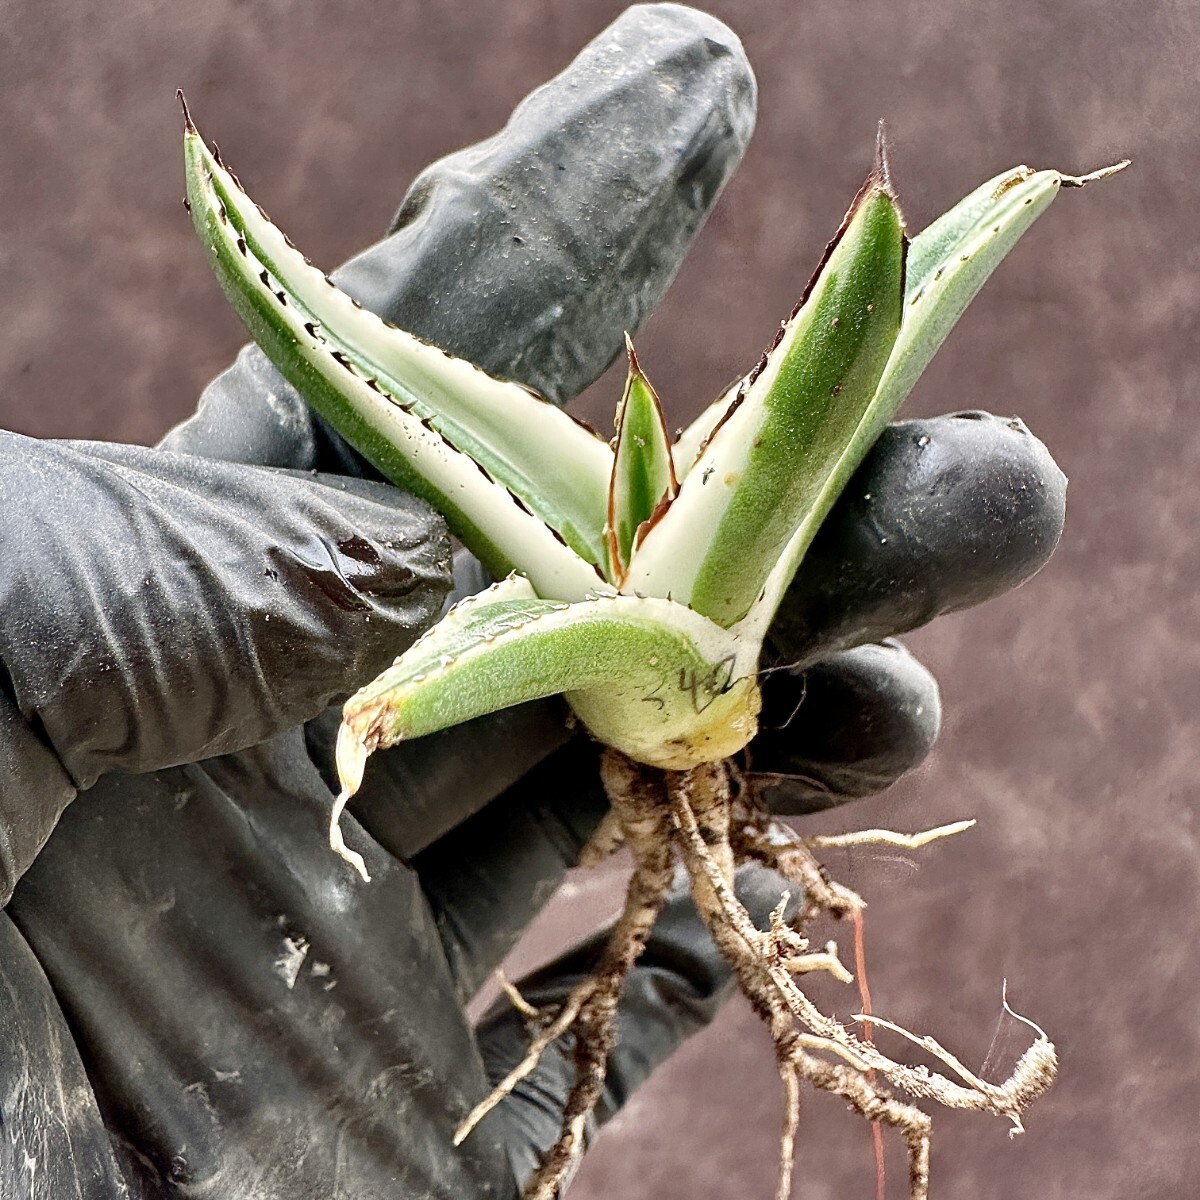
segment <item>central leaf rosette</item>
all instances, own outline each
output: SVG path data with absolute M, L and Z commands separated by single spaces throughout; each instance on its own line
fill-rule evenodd
M 584 596 L 534 567 L 461 605 L 347 705 L 339 761 L 351 784 L 362 753 L 457 723 L 493 709 L 499 680 L 508 704 L 560 692 L 596 738 L 645 764 L 679 770 L 727 757 L 744 747 L 756 731 L 760 699 L 756 675 L 763 635 L 793 570 L 783 565 L 803 552 L 792 543 L 821 499 L 877 390 L 900 326 L 906 244 L 901 218 L 881 168 L 868 178 L 800 304 L 763 360 L 734 390 L 680 486 L 662 409 L 630 346 L 630 373 L 618 411 L 604 509 L 576 523 L 584 545 L 599 528 L 603 547 Z
M 188 197 L 194 223 L 224 291 L 272 362 L 323 416 L 389 479 L 432 503 L 500 583 L 460 604 L 345 706 L 337 759 L 344 786 L 337 810 L 358 787 L 368 753 L 522 701 L 562 693 L 595 738 L 652 767 L 683 770 L 737 753 L 755 734 L 760 702 L 757 673 L 763 639 L 817 529 L 851 475 L 987 276 L 1063 185 L 1084 181 L 1022 166 L 986 182 L 908 244 L 882 152 L 793 312 L 757 365 L 672 444 L 658 399 L 629 345 L 629 373 L 611 445 L 519 384 L 498 380 L 364 311 L 301 256 L 205 145 L 188 119 L 185 139 Z

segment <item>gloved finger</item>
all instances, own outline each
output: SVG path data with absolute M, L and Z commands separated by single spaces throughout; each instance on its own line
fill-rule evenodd
M 426 505 L 386 485 L 252 469 L 141 448 L 85 443 L 50 443 L 0 433 L 0 512 L 0 660 L 7 711 L 1 714 L 0 881 L 5 896 L 73 794 L 108 770 L 144 771 L 219 754 L 260 742 L 313 716 L 382 668 L 436 616 L 449 587 L 449 547 L 441 523 Z M 62 786 L 33 786 L 50 768 Z
M 920 626 L 940 614 L 972 606 L 1019 585 L 1043 567 L 1059 541 L 1065 513 L 1066 480 L 1043 444 L 1018 420 L 976 411 L 931 419 L 901 422 L 887 428 L 849 483 L 819 531 L 779 611 L 770 636 L 782 662 L 812 663 L 842 649 L 881 640 Z
M 899 643 L 891 641 L 847 650 L 806 668 L 777 668 L 764 676 L 760 731 L 748 749 L 745 776 L 773 812 L 790 816 L 813 812 L 885 790 L 926 758 L 940 730 L 941 708 L 938 687 L 933 675 Z
M 697 915 L 685 879 L 676 884 L 638 962 L 628 978 L 618 1010 L 616 1047 L 610 1056 L 603 1092 L 594 1115 L 600 1125 L 618 1112 L 635 1090 L 690 1036 L 712 1021 L 729 991 L 731 970 Z M 489 1116 L 480 1130 L 505 1138 L 515 1176 L 522 1182 L 534 1172 L 543 1154 L 559 1137 L 563 1106 L 574 1080 L 573 1048 L 569 1041 L 560 1041 L 549 1048 L 536 1068 Z M 530 1039 L 525 1018 L 505 1000 L 497 1004 L 479 1025 L 477 1038 L 489 1079 L 496 1083 L 524 1057 Z M 606 941 L 602 932 L 568 954 L 517 985 L 523 996 L 537 1006 L 558 1004 L 595 965 Z M 737 894 L 760 929 L 767 927 L 770 913 L 789 886 L 776 874 L 753 864 L 737 871 Z
M 756 91 L 753 75 L 736 35 L 713 17 L 673 4 L 632 7 L 587 46 L 566 70 L 522 101 L 498 135 L 434 163 L 417 178 L 401 205 L 388 238 L 335 272 L 337 283 L 370 310 L 499 376 L 518 379 L 560 403 L 577 394 L 602 373 L 623 345 L 623 332 L 640 327 L 671 280 L 716 197 L 741 158 L 754 124 Z M 165 448 L 238 461 L 359 473 L 361 462 L 307 408 L 256 348 L 249 348 L 206 390 L 197 413 L 163 439 Z
M 453 997 L 438 941 L 413 872 L 380 852 L 370 856 L 373 883 L 364 887 L 324 841 L 331 797 L 306 761 L 298 728 L 244 752 L 145 775 L 108 774 L 74 803 L 14 894 L 8 912 L 45 973 L 69 1026 L 62 1039 L 79 1048 L 89 1070 L 69 1109 L 82 1124 L 93 1088 L 130 1191 L 11 1191 L 0 1183 L 3 1200 L 279 1200 L 513 1197 L 502 1154 L 485 1140 L 450 1154 L 447 1126 L 452 1114 L 468 1110 L 485 1085 L 471 1029 Z M 53 1060 L 42 1056 L 31 1061 L 41 1083 Z M 6 1105 L 0 1161 L 13 1130 Z M 0 1030 L 11 1026 L 0 990 Z M 0 1040 L 0 1079 L 9 1048 Z M 53 1103 L 41 1114 L 43 1127 L 54 1117 Z M 0 989 L 6 950 L 0 935 Z
M 581 737 L 562 747 L 499 798 L 413 859 L 435 918 L 459 996 L 465 1003 L 498 966 L 549 899 L 607 809 L 598 771 L 598 747 Z M 804 670 L 775 671 L 764 676 L 764 704 L 759 733 L 747 753 L 748 778 L 770 808 L 786 816 L 812 812 L 885 789 L 925 758 L 939 730 L 940 703 L 935 679 L 901 645 L 891 644 L 858 648 Z
M 548 757 L 494 801 L 412 859 L 435 920 L 459 999 L 465 1004 L 503 960 L 529 924 L 550 899 L 609 806 L 599 776 L 599 746 L 578 735 Z

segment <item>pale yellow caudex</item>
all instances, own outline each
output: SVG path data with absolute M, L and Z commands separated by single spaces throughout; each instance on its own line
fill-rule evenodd
M 848 977 L 832 949 L 816 955 L 780 912 L 767 932 L 756 929 L 732 892 L 734 863 L 754 857 L 780 870 L 805 898 L 802 914 L 851 912 L 862 902 L 824 877 L 806 844 L 758 810 L 734 780 L 731 758 L 754 737 L 760 703 L 757 673 L 763 638 L 814 534 L 847 480 L 985 279 L 1059 191 L 1120 168 L 1078 178 L 1019 166 L 986 182 L 909 243 L 881 151 L 799 303 L 755 368 L 672 446 L 656 395 L 629 345 L 629 373 L 612 446 L 518 384 L 501 381 L 382 321 L 338 291 L 267 219 L 203 142 L 189 118 L 185 135 L 188 198 L 196 229 L 229 298 L 274 364 L 339 431 L 389 478 L 430 501 L 500 582 L 460 603 L 346 706 L 336 757 L 344 787 L 330 823 L 333 846 L 366 877 L 365 862 L 342 841 L 337 819 L 374 751 L 524 701 L 560 692 L 605 751 L 603 776 L 615 809 L 601 839 L 629 844 L 637 864 L 626 905 L 598 971 L 541 1023 L 527 1058 L 463 1124 L 460 1136 L 527 1073 L 554 1039 L 575 1031 L 579 1078 L 564 1112 L 562 1135 L 527 1188 L 529 1197 L 552 1198 L 582 1145 L 582 1130 L 601 1090 L 619 991 L 658 913 L 677 856 L 688 867 L 700 912 L 774 1036 L 788 1104 L 780 1195 L 788 1186 L 798 1084 L 802 1079 L 843 1096 L 866 1117 L 898 1125 L 909 1146 L 913 1195 L 926 1192 L 928 1118 L 885 1089 L 1019 1118 L 1020 1109 L 1053 1078 L 1053 1048 L 1041 1033 L 1007 1085 L 984 1084 L 933 1042 L 921 1041 L 967 1083 L 898 1064 L 815 1008 L 796 984 L 796 975 L 815 968 Z

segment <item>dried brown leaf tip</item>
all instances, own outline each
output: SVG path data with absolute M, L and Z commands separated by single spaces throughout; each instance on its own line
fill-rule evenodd
M 891 181 L 887 129 L 885 120 L 880 118 L 877 125 L 876 138 L 876 151 L 874 167 L 874 171 L 879 183 L 888 194 L 895 198 L 895 192 Z
M 180 103 L 185 124 L 185 131 L 190 134 L 194 134 L 197 132 L 196 127 L 191 117 L 184 93 L 181 89 L 177 89 L 176 94 L 177 99 Z

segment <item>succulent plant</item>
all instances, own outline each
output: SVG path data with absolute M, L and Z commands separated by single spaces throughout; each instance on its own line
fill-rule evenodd
M 366 877 L 365 864 L 341 839 L 337 820 L 373 751 L 524 701 L 561 692 L 594 738 L 608 748 L 604 779 L 637 864 L 629 902 L 614 935 L 608 973 L 559 1011 L 540 1039 L 565 1033 L 585 1014 L 608 1031 L 581 1052 L 580 1080 L 564 1120 L 563 1135 L 528 1194 L 552 1196 L 579 1145 L 583 1121 L 595 1100 L 617 992 L 662 901 L 674 848 L 691 873 L 699 907 L 775 1037 L 789 1099 L 799 1077 L 846 1096 L 865 1116 L 899 1125 L 909 1143 L 913 1194 L 925 1194 L 928 1117 L 880 1092 L 869 1071 L 910 1094 L 1005 1114 L 1019 1124 L 1019 1112 L 1053 1077 L 1053 1047 L 1041 1034 L 1007 1085 L 956 1082 L 897 1064 L 815 1009 L 794 984 L 795 963 L 805 958 L 803 938 L 780 917 L 769 933 L 753 930 L 732 893 L 731 820 L 741 819 L 742 844 L 755 821 L 791 852 L 788 872 L 817 908 L 855 912 L 858 898 L 824 880 L 803 843 L 758 814 L 732 818 L 729 759 L 754 737 L 760 703 L 758 668 L 764 638 L 813 537 L 841 490 L 985 280 L 1060 191 L 1119 170 L 1122 164 L 1081 177 L 1017 166 L 982 184 L 910 241 L 889 177 L 882 136 L 875 162 L 798 303 L 757 364 L 672 443 L 657 395 L 628 344 L 628 374 L 611 444 L 517 382 L 502 381 L 383 321 L 340 292 L 267 218 L 186 119 L 187 194 L 193 221 L 224 291 L 276 367 L 336 429 L 390 480 L 430 501 L 499 583 L 464 600 L 346 704 L 336 757 L 344 788 L 330 820 L 334 847 Z

